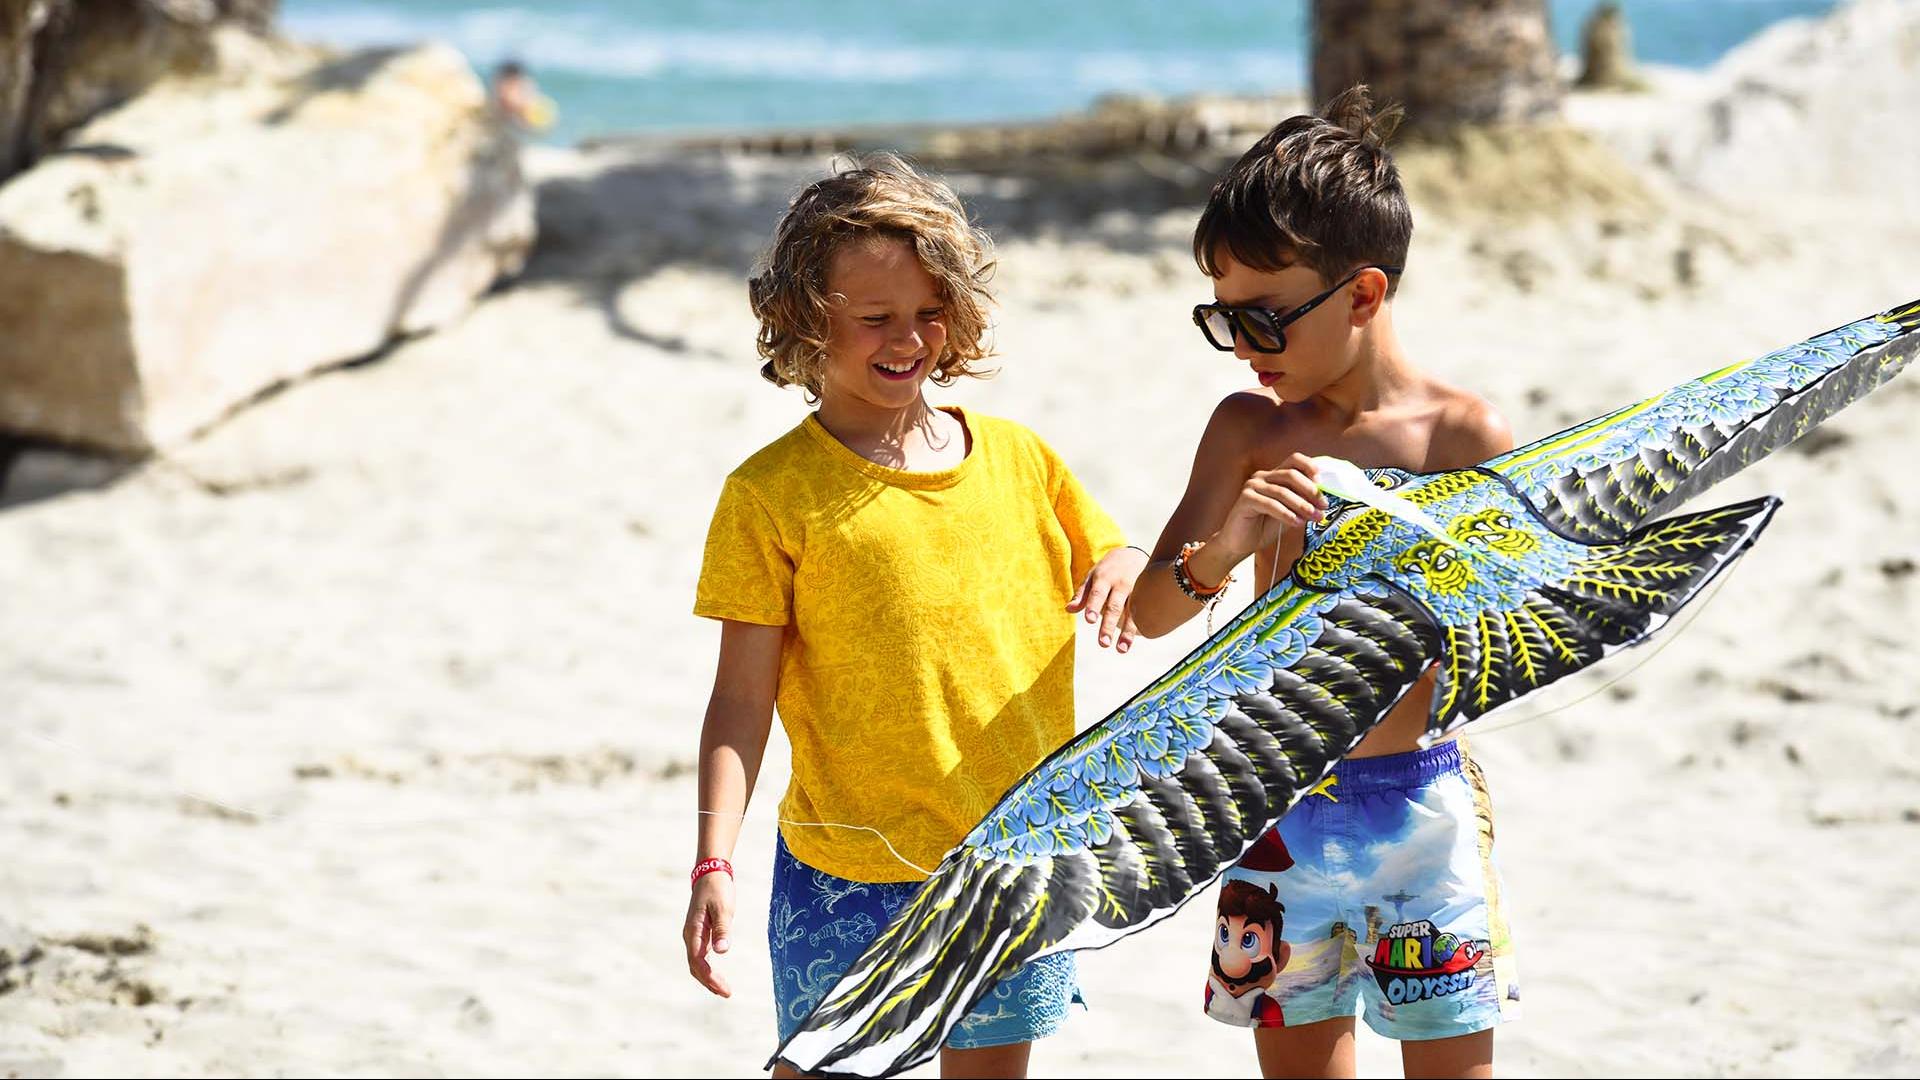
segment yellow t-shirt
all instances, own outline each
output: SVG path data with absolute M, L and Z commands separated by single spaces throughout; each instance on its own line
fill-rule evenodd
M 812 415 L 728 476 L 708 535 L 694 612 L 707 617 L 786 627 L 775 705 L 793 747 L 792 779 L 779 811 L 783 820 L 867 826 L 883 834 L 906 859 L 930 870 L 1039 759 L 1072 736 L 1075 622 L 1064 606 L 1098 559 L 1124 542 L 1117 528 L 1044 442 L 1017 423 L 949 409 L 969 430 L 972 445 L 961 465 L 938 472 L 903 471 L 871 463 L 837 441 Z M 923 876 L 897 859 L 873 833 L 851 828 L 782 824 L 782 836 L 798 860 L 830 874 L 859 881 L 913 881 Z

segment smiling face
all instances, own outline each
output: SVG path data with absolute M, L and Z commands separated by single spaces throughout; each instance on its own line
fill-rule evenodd
M 1234 355 L 1249 365 L 1262 385 L 1271 388 L 1283 401 L 1304 402 L 1351 373 L 1360 356 L 1361 334 L 1384 294 L 1385 275 L 1369 272 L 1353 278 L 1314 308 L 1285 327 L 1285 350 L 1280 354 L 1261 353 L 1241 336 L 1236 337 Z M 1217 251 L 1214 262 L 1223 273 L 1213 281 L 1216 300 L 1226 305 L 1267 307 L 1282 316 L 1326 291 L 1328 284 L 1317 271 L 1299 262 L 1279 271 L 1256 270 L 1236 260 L 1226 251 Z
M 938 286 L 919 261 L 909 240 L 885 236 L 848 242 L 833 254 L 828 280 L 831 307 L 821 394 L 824 407 L 892 412 L 918 407 L 922 387 L 947 345 L 944 302 Z

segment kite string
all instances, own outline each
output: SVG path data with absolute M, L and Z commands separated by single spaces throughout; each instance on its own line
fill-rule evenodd
M 466 813 L 441 817 L 355 819 L 351 818 L 315 818 L 250 806 L 214 797 L 198 790 L 167 781 L 160 787 L 183 801 L 212 808 L 229 816 L 255 823 L 279 823 L 384 829 L 408 825 L 429 825 L 463 823 L 527 816 L 522 810 L 496 814 Z M 827 821 L 807 821 L 775 817 L 773 823 L 803 827 L 832 828 L 869 832 L 876 836 L 895 860 L 920 874 L 931 876 L 932 872 L 904 856 L 885 833 L 871 826 Z M 23 731 L 24 735 L 94 764 L 135 778 L 134 770 L 66 740 L 35 731 Z M 538 815 L 542 821 L 599 819 L 615 813 L 631 816 L 645 816 L 659 820 L 680 819 L 680 813 L 604 809 L 582 814 L 565 815 L 545 812 Z M 746 812 L 696 810 L 698 816 L 732 816 L 744 821 L 751 819 Z
M 932 877 L 933 871 L 921 866 L 903 856 L 882 831 L 870 826 L 830 822 L 799 821 L 783 818 L 774 818 L 775 823 L 786 825 L 848 829 L 868 832 L 879 838 L 893 858 L 905 866 L 927 877 Z M 699 810 L 698 815 L 706 816 L 737 817 L 744 821 L 748 816 L 743 812 Z
M 1276 537 L 1273 554 L 1265 587 L 1256 589 L 1254 597 L 1250 603 L 1257 602 L 1277 585 L 1279 580 L 1278 561 L 1280 557 L 1285 529 L 1276 522 Z M 1205 605 L 1207 638 L 1211 639 L 1215 633 L 1214 622 L 1214 614 L 1218 599 Z
M 1543 710 L 1498 721 L 1473 724 L 1476 734 L 1490 734 L 1544 719 L 1575 707 L 1608 690 L 1650 662 L 1681 636 L 1713 601 L 1737 568 L 1737 562 L 1718 576 L 1707 593 L 1679 625 L 1661 634 L 1662 640 L 1640 660 L 1574 700 Z M 238 804 L 168 782 L 163 785 L 179 798 L 214 808 L 234 816 L 255 821 L 380 828 L 408 825 L 468 822 L 511 815 L 486 815 L 464 814 L 443 818 L 389 819 L 307 818 Z M 807 821 L 775 817 L 776 824 L 807 828 L 838 828 L 873 833 L 896 861 L 924 876 L 933 872 L 905 857 L 882 830 L 866 825 L 823 821 Z M 73 743 L 30 729 L 21 733 L 97 765 L 106 765 L 132 776 L 132 771 Z M 1284 536 L 1277 536 L 1266 590 L 1279 584 L 1278 562 Z M 617 811 L 603 810 L 581 815 L 541 815 L 544 820 L 587 820 L 604 816 Z M 749 821 L 746 812 L 696 810 L 699 816 L 732 816 Z M 646 815 L 661 820 L 679 816 L 655 813 Z

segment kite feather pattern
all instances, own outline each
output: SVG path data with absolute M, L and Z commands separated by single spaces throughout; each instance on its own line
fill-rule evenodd
M 807 1074 L 889 1076 L 931 1059 L 953 1027 L 997 980 L 1040 955 L 1104 946 L 1165 918 L 1223 873 L 1380 722 L 1430 666 L 1440 668 L 1427 730 L 1435 738 L 1648 638 L 1751 545 L 1779 505 L 1772 497 L 1667 517 L 1704 489 L 1793 440 L 1896 375 L 1920 350 L 1920 301 L 1889 310 L 1689 382 L 1466 469 L 1429 474 L 1371 469 L 1372 482 L 1405 498 L 1447 529 L 1449 542 L 1364 504 L 1334 499 L 1291 573 L 1149 687 L 1041 762 L 962 840 L 774 1056 Z

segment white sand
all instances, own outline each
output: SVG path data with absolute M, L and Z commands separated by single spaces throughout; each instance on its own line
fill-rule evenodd
M 739 273 L 798 170 L 736 162 L 663 166 L 549 153 L 537 168 L 585 183 L 533 280 L 488 300 L 459 327 L 272 396 L 164 464 L 0 513 L 0 953 L 38 941 L 40 958 L 2 971 L 0 1069 L 26 1074 L 751 1075 L 774 1043 L 763 929 L 773 804 L 787 773 L 778 737 L 738 854 L 741 899 L 731 1001 L 712 999 L 686 976 L 679 937 L 693 833 L 691 761 L 714 659 L 717 629 L 688 615 L 707 516 L 727 470 L 802 416 L 801 402 L 758 381 Z M 1909 478 L 1920 375 L 1910 374 L 1828 424 L 1807 449 L 1782 452 L 1713 492 L 1716 502 L 1775 491 L 1788 505 L 1724 589 L 1667 643 L 1580 681 L 1564 710 L 1472 740 L 1491 777 L 1524 977 L 1526 1020 L 1499 1033 L 1500 1071 L 1514 1075 L 1907 1075 L 1920 1069 L 1920 937 L 1912 898 L 1920 820 L 1919 492 Z M 1606 208 L 1555 220 L 1424 218 L 1397 319 L 1414 357 L 1496 401 L 1525 441 L 1698 373 L 1920 295 L 1920 222 L 1896 203 L 1838 202 L 1791 176 L 1710 197 L 1649 174 L 1667 209 L 1608 228 Z M 1052 442 L 1133 536 L 1149 544 L 1179 493 L 1206 414 L 1245 374 L 1199 342 L 1186 311 L 1209 290 L 1185 253 L 1192 209 L 1143 220 L 1113 214 L 1058 236 L 1013 235 L 1003 242 L 1002 375 L 940 396 L 1027 422 Z M 1035 1054 L 1042 1075 L 1251 1074 L 1249 1040 L 1199 1015 L 1208 902 L 1082 963 L 1092 1009 Z M 1198 626 L 1120 659 L 1082 648 L 1081 718 L 1091 723 L 1192 646 Z M 1858 145 L 1857 133 L 1806 126 L 1790 156 Z M 1398 1075 L 1392 1045 L 1365 1039 L 1362 1071 Z M 1642 124 L 1673 97 L 1588 111 Z M 1673 243 L 1691 246 L 1691 285 L 1677 281 Z

